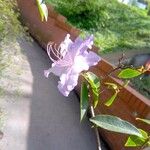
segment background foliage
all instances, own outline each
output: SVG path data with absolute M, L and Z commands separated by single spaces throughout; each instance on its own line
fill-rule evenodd
M 22 37 L 25 35 L 25 28 L 23 27 L 18 19 L 19 19 L 19 15 L 17 6 L 16 5 L 16 0 L 0 0 L 0 80 L 4 69 L 11 63 L 11 59 L 10 59 L 13 52 L 15 51 L 13 46 L 17 38 Z M 9 46 L 11 45 L 12 47 L 13 48 L 8 50 L 6 47 L 9 45 Z M 0 87 L 0 96 L 2 92 L 2 91 Z M 1 84 L 0 86 L 2 86 Z
M 89 33 L 94 33 L 95 37 L 95 41 L 96 45 L 100 47 L 101 51 L 105 51 L 106 52 L 121 49 L 142 48 L 149 47 L 150 45 L 150 16 L 147 15 L 147 11 L 141 10 L 138 8 L 132 6 L 128 6 L 118 2 L 117 0 L 93 0 L 95 1 L 87 0 L 47 0 L 47 2 L 49 2 L 62 14 L 67 17 L 69 22 L 79 28 L 83 30 L 84 33 L 88 32 Z
M 4 56 L 3 56 L 5 52 L 4 51 L 3 46 L 10 42 L 14 42 L 17 37 L 22 36 L 25 34 L 25 31 L 20 22 L 18 19 L 19 18 L 19 14 L 16 5 L 16 0 L 0 0 L 0 32 L 0 74 L 4 68 L 5 68 L 7 60 L 4 60 Z
M 7 37 L 7 41 L 8 39 L 12 40 L 17 36 L 22 34 L 23 32 L 23 28 L 18 20 L 19 15 L 16 7 L 16 0 L 0 0 L 0 15 L 1 13 L 0 18 L 0 41 L 4 41 Z

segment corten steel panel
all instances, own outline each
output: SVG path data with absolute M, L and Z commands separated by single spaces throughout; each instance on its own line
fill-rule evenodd
M 52 41 L 58 44 L 63 40 L 67 33 L 71 34 L 71 38 L 74 39 L 78 36 L 80 31 L 77 29 L 71 26 L 66 23 L 66 18 L 54 11 L 53 7 L 49 5 L 48 7 L 49 11 L 49 15 L 48 20 L 47 22 L 41 22 L 38 10 L 36 5 L 35 0 L 18 0 L 18 4 L 24 22 L 28 27 L 31 34 L 38 42 L 44 48 L 46 48 L 47 42 Z M 111 107 L 108 107 L 102 104 L 106 101 L 104 100 L 108 99 L 112 94 L 112 90 L 108 90 L 100 95 L 100 103 L 96 109 L 97 114 L 101 113 L 115 115 L 122 118 L 127 120 L 133 123 L 140 128 L 142 128 L 148 131 L 150 131 L 150 126 L 144 124 L 135 120 L 136 117 L 149 118 L 150 120 L 150 101 L 139 93 L 135 91 L 135 90 L 128 86 L 127 87 L 122 89 L 117 98 L 117 99 Z M 124 144 L 127 137 L 126 135 L 118 134 L 119 133 L 114 133 L 101 129 L 99 130 L 101 134 L 106 140 L 113 150 L 123 150 L 127 149 L 130 150 L 130 148 L 124 148 L 123 145 Z M 106 60 L 102 59 L 102 60 L 97 66 L 91 67 L 90 71 L 91 70 L 99 76 L 104 76 L 111 71 L 114 67 L 109 63 Z M 106 80 L 110 82 L 114 82 L 119 85 L 123 83 L 119 80 L 111 77 L 107 77 Z M 80 89 L 80 85 L 82 78 L 80 78 L 79 83 L 76 89 L 79 93 Z M 98 53 L 98 49 L 94 46 L 92 50 Z

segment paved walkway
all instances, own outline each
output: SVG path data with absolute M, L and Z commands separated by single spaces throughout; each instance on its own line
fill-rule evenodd
M 102 54 L 101 56 L 109 62 L 115 65 L 118 65 L 118 61 L 120 57 L 121 57 L 124 52 L 125 56 L 126 59 L 131 58 L 135 55 L 137 54 L 150 53 L 150 48 L 144 48 L 146 49 L 142 48 L 144 49 L 134 49 L 136 50 L 132 49 L 133 50 L 119 51 L 110 53 Z
M 75 94 L 72 92 L 68 98 L 63 97 L 57 90 L 57 79 L 54 75 L 47 79 L 43 76 L 43 70 L 48 68 L 50 66 L 50 62 L 45 52 L 34 42 L 30 44 L 24 41 L 19 43 L 23 51 L 22 51 L 24 59 L 21 65 L 23 71 L 16 80 L 20 89 L 20 93 L 18 92 L 13 93 L 9 92 L 5 92 L 6 95 L 0 103 L 0 105 L 6 113 L 6 117 L 3 130 L 4 136 L 2 140 L 0 140 L 0 150 L 96 150 L 95 135 L 88 122 L 86 121 L 80 125 L 79 116 L 79 102 Z

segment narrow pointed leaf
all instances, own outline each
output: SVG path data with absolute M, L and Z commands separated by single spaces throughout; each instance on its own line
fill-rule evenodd
M 127 79 L 136 77 L 142 74 L 140 71 L 134 69 L 128 68 L 127 69 L 123 69 L 119 74 L 118 77 L 123 79 Z
M 44 15 L 40 6 L 41 5 L 38 5 L 38 9 L 41 17 L 41 21 L 44 21 Z
M 148 137 L 148 133 L 142 129 L 139 129 L 140 133 L 142 134 L 142 138 L 145 139 L 149 138 Z
M 47 7 L 43 2 L 40 6 L 42 10 L 43 15 L 46 21 L 47 21 L 48 17 L 48 11 Z
M 99 77 L 97 77 L 94 73 L 90 72 L 87 72 L 87 74 L 86 72 L 84 76 L 86 80 L 87 80 L 91 87 L 93 95 L 94 107 L 94 109 L 97 105 L 99 101 L 99 95 L 100 85 L 100 81 Z
M 107 82 L 104 84 L 109 86 L 107 87 L 111 87 L 112 89 L 117 90 L 118 88 L 118 87 L 115 83 L 111 83 Z
M 48 10 L 46 4 L 45 6 L 45 2 L 44 4 L 41 0 L 36 0 L 37 2 L 38 9 L 41 17 L 41 20 L 44 21 L 44 17 L 47 22 L 48 14 Z
M 148 119 L 146 119 L 136 118 L 136 120 L 139 120 L 144 122 L 145 123 L 150 125 L 150 120 Z
M 106 101 L 105 105 L 108 106 L 108 107 L 112 105 L 115 100 L 117 96 L 118 92 L 115 92 L 113 96 L 109 99 Z
M 82 121 L 86 114 L 89 106 L 88 95 L 88 90 L 87 85 L 83 82 L 81 86 L 81 90 L 80 101 L 80 121 Z
M 100 81 L 98 77 L 93 73 L 92 72 L 88 72 L 86 73 L 85 74 L 86 78 L 90 84 L 93 89 L 97 89 L 100 88 Z
M 94 91 L 96 90 L 91 91 L 93 92 L 93 99 L 94 103 L 94 107 L 95 109 L 98 104 L 99 100 L 99 90 Z
M 131 135 L 128 139 L 126 143 L 125 142 L 125 147 L 135 147 L 142 146 L 144 144 L 145 140 L 138 137 L 139 136 Z
M 123 133 L 127 134 L 134 135 L 141 137 L 142 137 L 141 133 L 139 131 L 135 126 L 130 123 L 119 118 L 115 116 L 107 115 L 98 115 L 90 119 L 90 121 L 98 126 L 107 130 L 116 132 Z
M 129 136 L 126 143 L 125 144 L 126 147 L 135 147 L 142 146 L 146 141 L 148 137 L 148 135 L 144 130 L 140 129 L 139 130 L 143 137 L 141 138 L 137 136 L 133 135 Z

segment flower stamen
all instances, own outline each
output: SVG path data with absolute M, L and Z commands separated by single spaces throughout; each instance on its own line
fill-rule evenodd
M 54 62 L 58 60 L 62 59 L 62 56 L 60 52 L 60 48 L 57 49 L 56 44 L 52 43 L 54 42 L 49 42 L 47 45 L 47 52 L 50 59 Z M 55 59 L 51 56 L 54 55 Z

